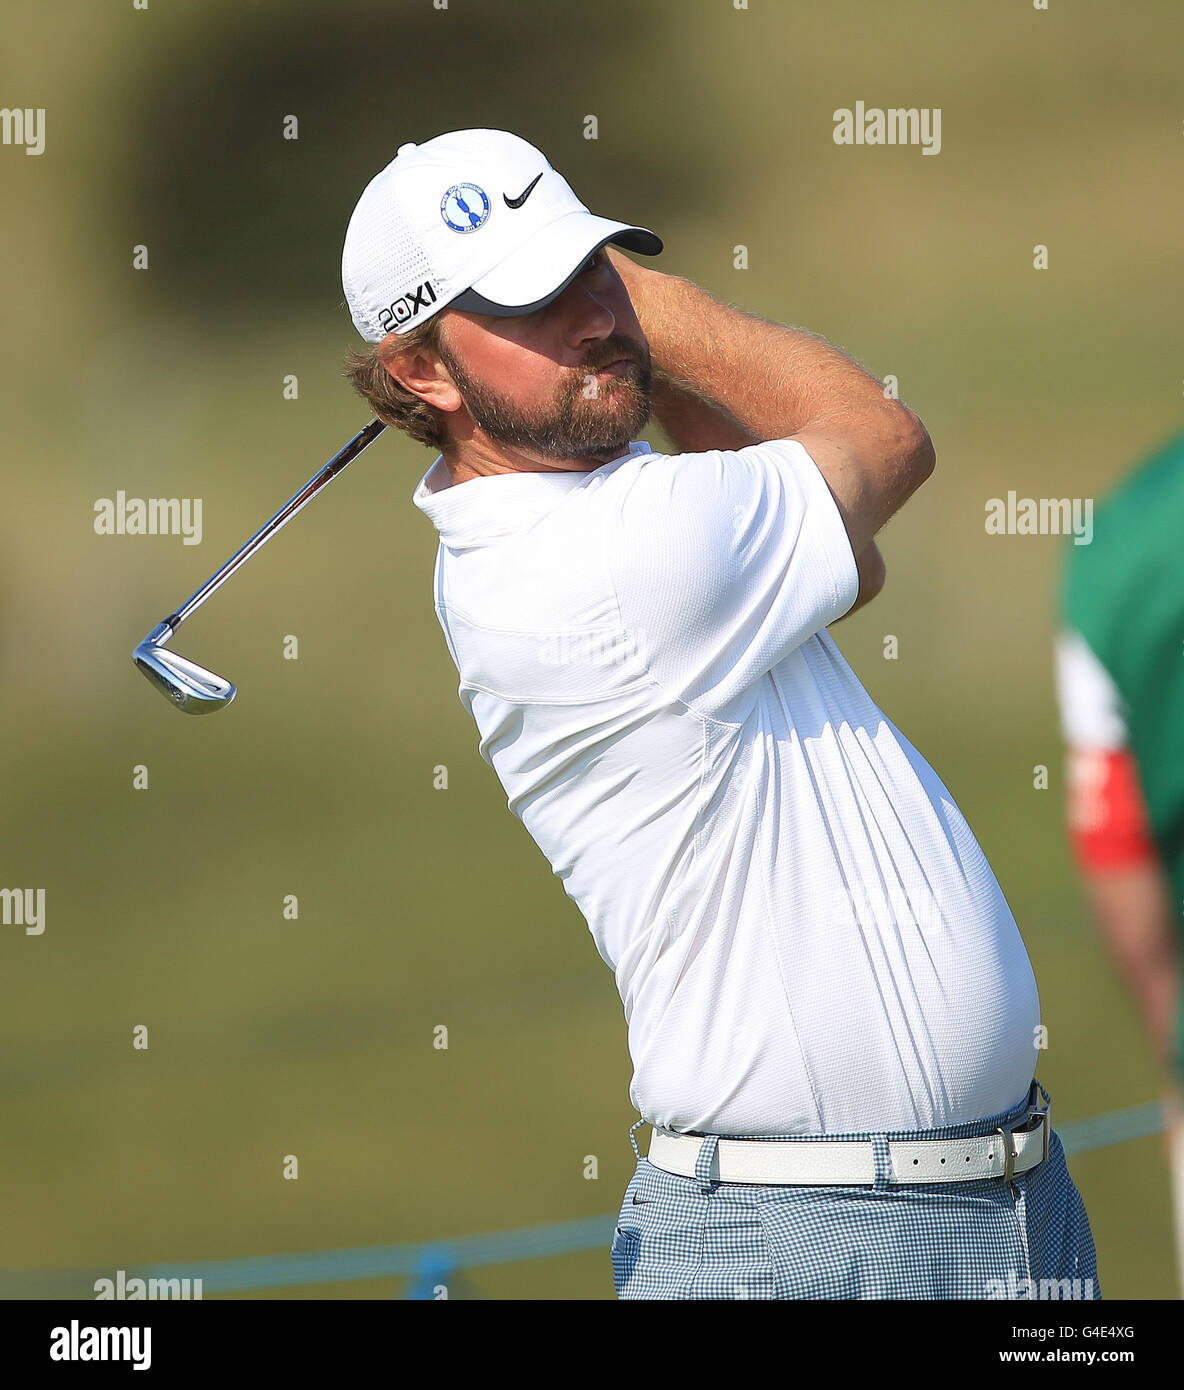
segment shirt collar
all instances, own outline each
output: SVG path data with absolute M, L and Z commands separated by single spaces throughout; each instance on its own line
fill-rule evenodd
M 443 543 L 452 549 L 461 550 L 483 545 L 519 533 L 555 507 L 572 492 L 633 455 L 653 452 L 649 444 L 643 441 L 631 443 L 626 454 L 589 471 L 515 472 L 478 477 L 453 485 L 442 455 L 438 455 L 413 491 L 412 502 L 434 522 Z

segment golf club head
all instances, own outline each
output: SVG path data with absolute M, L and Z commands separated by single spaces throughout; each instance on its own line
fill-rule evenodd
M 236 688 L 232 683 L 179 655 L 154 644 L 149 638 L 135 648 L 132 660 L 150 682 L 174 705 L 189 714 L 204 714 L 224 708 L 235 698 Z

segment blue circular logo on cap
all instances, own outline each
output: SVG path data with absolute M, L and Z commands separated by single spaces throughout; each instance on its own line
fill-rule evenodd
M 459 233 L 469 233 L 481 227 L 488 218 L 490 210 L 490 200 L 480 187 L 472 183 L 462 183 L 448 188 L 441 201 L 440 208 L 442 219 L 450 229 Z

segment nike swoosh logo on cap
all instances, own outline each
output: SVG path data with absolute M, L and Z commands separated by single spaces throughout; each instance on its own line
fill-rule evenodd
M 503 198 L 506 206 L 512 209 L 520 208 L 525 202 L 542 176 L 542 172 L 535 178 L 517 198 L 511 199 L 503 193 Z

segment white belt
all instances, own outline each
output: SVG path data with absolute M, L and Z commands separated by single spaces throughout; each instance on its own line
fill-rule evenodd
M 888 1146 L 893 1184 L 949 1182 L 1001 1178 L 1006 1182 L 1048 1160 L 1050 1124 L 1047 1106 L 1024 1117 L 1013 1128 L 978 1137 L 941 1140 L 889 1140 Z M 824 1185 L 873 1185 L 876 1176 L 872 1141 L 743 1139 L 720 1137 L 710 1175 L 713 1181 L 755 1184 Z M 680 1135 L 654 1128 L 648 1155 L 649 1162 L 669 1173 L 693 1178 L 704 1135 Z

